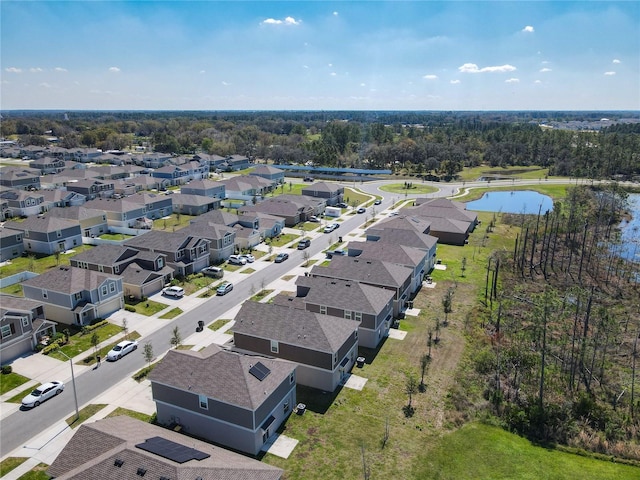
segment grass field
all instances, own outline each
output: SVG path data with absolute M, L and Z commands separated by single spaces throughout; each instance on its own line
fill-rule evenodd
M 40 274 L 52 268 L 59 266 L 69 265 L 71 257 L 76 254 L 92 248 L 92 246 L 86 245 L 81 245 L 66 253 L 60 254 L 56 260 L 56 255 L 38 256 L 34 255 L 30 256 L 23 256 L 11 260 L 11 263 L 0 267 L 0 278 L 7 277 L 25 271 L 31 271 Z
M 461 172 L 458 173 L 458 181 L 475 181 L 479 178 L 485 176 L 501 176 L 512 177 L 516 179 L 534 179 L 545 178 L 548 174 L 548 169 L 537 166 L 532 166 L 528 167 L 524 166 L 502 167 L 491 167 L 485 165 L 471 168 L 466 168 Z
M 380 187 L 380 190 L 387 192 L 396 194 L 400 195 L 409 194 L 427 194 L 436 192 L 438 189 L 430 185 L 423 184 L 418 181 L 408 181 L 412 184 L 412 188 L 408 189 L 406 188 L 404 183 L 385 184 Z
M 23 295 L 22 285 L 19 283 L 17 283 L 0 289 L 0 292 L 5 294 L 22 297 Z
M 499 428 L 478 423 L 470 423 L 455 432 L 445 436 L 421 457 L 412 474 L 412 478 L 449 479 L 510 479 L 530 480 L 546 479 L 567 480 L 578 479 L 621 480 L 640 478 L 640 468 L 566 453 L 533 445 L 528 440 L 507 432 Z
M 161 319 L 172 319 L 184 312 L 178 307 L 176 307 L 159 317 Z
M 90 404 L 85 407 L 79 410 L 79 415 L 77 419 L 75 413 L 66 419 L 66 423 L 72 428 L 76 428 L 92 416 L 107 406 L 106 404 Z
M 165 309 L 168 305 L 160 302 L 156 302 L 148 299 L 144 301 L 140 299 L 125 299 L 125 304 L 135 309 L 135 313 L 138 313 L 147 316 L 151 316 Z
M 0 462 L 0 477 L 3 477 L 11 471 L 26 461 L 28 457 L 8 457 Z
M 91 338 L 94 332 L 97 333 L 100 343 L 104 341 L 121 332 L 122 332 L 122 326 L 108 323 L 103 326 L 96 329 L 84 335 L 80 332 L 70 336 L 69 342 L 58 349 L 71 358 L 93 348 L 91 344 Z M 64 361 L 68 361 L 68 359 L 57 351 L 53 351 L 48 354 L 49 357 Z
M 161 230 L 171 232 L 175 230 L 178 230 L 190 224 L 190 220 L 195 217 L 189 215 L 173 213 L 167 217 L 170 218 L 164 218 L 158 219 L 153 221 L 153 230 Z
M 22 475 L 16 480 L 49 480 L 51 477 L 45 472 L 50 466 L 44 463 L 40 463 L 34 467 L 29 471 Z
M 12 390 L 29 381 L 29 378 L 23 376 L 14 372 L 7 374 L 0 374 L 0 396 Z

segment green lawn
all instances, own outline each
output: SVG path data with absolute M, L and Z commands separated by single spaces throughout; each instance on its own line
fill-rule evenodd
M 270 240 L 270 244 L 275 247 L 281 247 L 288 244 L 297 239 L 301 236 L 297 234 L 282 234 L 277 237 L 273 238 Z
M 73 248 L 73 252 L 66 254 L 60 254 L 56 260 L 56 255 L 41 256 L 37 255 L 24 256 L 12 259 L 10 264 L 0 267 L 0 278 L 7 277 L 25 271 L 31 271 L 39 274 L 58 266 L 69 265 L 69 258 L 93 247 L 89 245 L 81 245 Z
M 119 233 L 109 233 L 101 235 L 100 235 L 99 239 L 111 240 L 115 240 L 119 241 L 122 240 L 126 240 L 135 236 L 131 235 L 127 235 Z
M 34 390 L 42 384 L 40 383 L 37 384 L 32 386 L 20 392 L 7 400 L 5 400 L 9 403 L 21 403 L 22 399 L 26 396 L 28 395 Z
M 548 173 L 548 169 L 537 166 L 532 166 L 528 167 L 522 166 L 513 166 L 504 168 L 500 167 L 491 167 L 487 165 L 470 168 L 466 168 L 458 174 L 458 181 L 475 181 L 479 178 L 485 176 L 506 176 L 518 179 L 533 179 L 544 178 Z
M 153 221 L 153 230 L 160 230 L 172 232 L 173 230 L 178 230 L 190 224 L 190 220 L 195 216 L 182 214 L 172 213 L 167 219 L 163 218 L 157 219 Z
M 151 316 L 163 310 L 168 307 L 168 305 L 160 302 L 156 302 L 148 299 L 144 301 L 137 299 L 125 299 L 125 303 L 131 307 L 135 308 L 135 312 L 147 316 Z
M 566 197 L 567 189 L 572 187 L 571 185 L 545 184 L 543 180 L 540 184 L 526 185 L 501 186 L 482 188 L 475 188 L 471 189 L 464 195 L 455 198 L 456 201 L 469 202 L 481 198 L 484 193 L 495 191 L 510 191 L 527 190 L 536 191 L 542 194 L 550 196 L 555 200 L 558 200 Z
M 1 289 L 0 288 L 0 292 L 10 295 L 22 297 L 23 296 L 22 285 L 19 283 L 17 283 Z
M 26 461 L 29 457 L 8 457 L 0 462 L 0 477 L 2 477 Z
M 348 187 L 344 189 L 343 201 L 349 205 L 359 205 L 368 201 L 371 199 L 371 195 L 367 195 Z
M 232 320 L 228 319 L 218 319 L 208 326 L 208 328 L 214 331 L 215 331 L 223 327 Z
M 118 416 L 128 416 L 142 421 L 147 423 L 151 421 L 153 415 L 150 415 L 128 409 L 122 407 L 118 407 L 106 416 L 106 418 Z
M 159 317 L 161 319 L 172 319 L 184 312 L 178 307 L 176 307 Z
M 533 480 L 544 479 L 570 480 L 578 478 L 582 479 L 619 480 L 640 478 L 640 467 L 636 467 L 598 460 L 533 445 L 527 440 L 496 427 L 484 425 L 480 423 L 471 423 L 452 433 L 443 437 L 432 449 L 426 450 L 417 463 L 412 478 L 453 479 L 471 478 L 476 479 L 529 479 Z
M 261 300 L 273 292 L 275 290 L 269 289 L 264 289 L 262 290 L 251 297 L 250 300 L 255 301 L 259 301 Z
M 34 467 L 28 472 L 19 477 L 17 480 L 49 480 L 51 477 L 45 472 L 50 466 L 44 463 L 40 463 Z
M 76 415 L 75 413 L 66 419 L 66 423 L 73 428 L 77 427 L 92 416 L 107 406 L 106 404 L 90 404 L 85 407 L 79 410 L 79 417 L 76 421 Z
M 121 332 L 122 332 L 122 326 L 108 323 L 103 326 L 98 328 L 83 335 L 81 332 L 76 333 L 70 336 L 69 343 L 60 347 L 60 350 L 69 357 L 72 358 L 92 348 L 91 341 L 94 332 L 98 334 L 99 342 L 102 342 Z M 49 352 L 49 357 L 55 358 L 62 361 L 68 361 L 68 358 L 56 351 Z
M 109 344 L 99 349 L 97 353 L 92 349 L 90 354 L 79 362 L 76 364 L 83 365 L 93 365 L 97 362 L 96 355 L 100 355 L 101 359 L 105 359 L 108 352 L 118 343 L 123 340 L 119 340 Z M 127 335 L 127 339 L 134 340 L 140 338 L 140 334 L 136 331 L 132 331 Z
M 0 396 L 12 390 L 29 381 L 29 378 L 23 376 L 14 372 L 7 374 L 0 374 Z
M 405 187 L 405 183 L 401 183 L 387 184 L 381 186 L 380 190 L 387 192 L 396 194 L 400 195 L 409 194 L 427 194 L 432 193 L 438 191 L 438 189 L 430 185 L 420 183 L 420 180 L 414 181 L 408 181 L 407 183 L 411 184 L 412 188 L 408 189 Z

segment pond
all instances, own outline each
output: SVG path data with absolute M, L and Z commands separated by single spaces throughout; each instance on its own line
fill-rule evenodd
M 628 208 L 632 218 L 628 221 L 623 221 L 619 226 L 621 233 L 621 247 L 620 256 L 628 260 L 640 261 L 640 194 L 630 194 L 628 198 Z
M 539 193 L 535 191 L 524 190 L 520 191 L 504 191 L 486 192 L 481 199 L 475 201 L 467 202 L 465 207 L 469 210 L 522 214 L 534 214 L 543 213 L 553 210 L 553 200 L 548 196 Z

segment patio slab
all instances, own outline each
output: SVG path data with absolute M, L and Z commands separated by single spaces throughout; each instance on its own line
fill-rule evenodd
M 347 379 L 344 383 L 344 387 L 352 389 L 361 391 L 368 380 L 368 379 L 359 376 L 354 374 L 350 374 Z
M 446 270 L 447 268 L 447 266 L 443 264 L 436 264 L 435 266 L 434 264 L 434 269 L 437 270 Z
M 390 330 L 389 328 L 389 338 L 395 339 L 398 340 L 403 340 L 406 336 L 407 332 L 396 329 L 391 328 Z
M 287 459 L 290 455 L 295 447 L 298 444 L 298 440 L 285 436 L 286 435 L 277 434 L 273 441 L 270 441 L 265 444 L 262 450 L 279 457 Z
M 406 309 L 404 313 L 405 313 L 405 315 L 413 316 L 417 316 L 419 315 L 421 310 L 416 308 L 412 308 L 410 309 Z

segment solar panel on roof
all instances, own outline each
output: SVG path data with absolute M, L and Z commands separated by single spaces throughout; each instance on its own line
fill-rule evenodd
M 251 374 L 260 381 L 264 380 L 270 373 L 270 369 L 260 362 L 258 362 L 249 369 L 249 373 Z
M 156 436 L 148 439 L 143 443 L 137 444 L 136 447 L 146 451 L 181 464 L 194 459 L 199 461 L 210 457 L 210 454 L 198 450 L 166 439 L 161 437 Z

